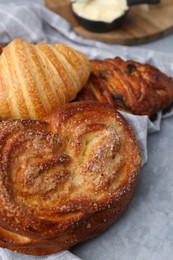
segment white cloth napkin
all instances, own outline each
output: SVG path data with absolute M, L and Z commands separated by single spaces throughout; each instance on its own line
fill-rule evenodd
M 84 39 L 74 33 L 66 20 L 50 11 L 40 4 L 18 4 L 20 5 L 12 4 L 0 4 L 0 15 L 1 19 L 0 26 L 0 43 L 6 43 L 17 37 L 21 37 L 27 41 L 34 42 L 44 41 L 48 43 L 63 42 L 74 48 L 82 51 L 91 59 L 98 58 L 102 59 L 103 58 L 119 56 L 125 59 L 133 59 L 140 62 L 149 63 L 156 66 L 169 75 L 173 77 L 173 55 L 164 54 L 152 51 L 147 51 L 140 48 L 129 47 L 105 44 L 103 43 Z M 143 166 L 147 161 L 147 139 L 148 133 L 155 132 L 160 130 L 160 124 L 163 117 L 162 112 L 159 112 L 155 121 L 153 122 L 146 116 L 136 116 L 125 113 L 122 113 L 132 126 L 135 132 L 141 149 Z M 80 259 L 68 251 L 67 250 L 59 253 L 48 256 L 37 257 L 22 255 L 4 249 L 0 249 L 0 259 L 4 260 L 11 259 L 31 260 L 40 259 L 50 260 L 61 259 L 61 260 Z M 164 117 L 168 117 L 173 115 L 173 110 L 171 107 L 170 111 L 165 114 Z

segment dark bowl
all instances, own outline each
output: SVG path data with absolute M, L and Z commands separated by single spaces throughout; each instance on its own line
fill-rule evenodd
M 125 18 L 128 12 L 127 10 L 121 17 L 120 17 L 116 19 L 111 22 L 97 21 L 93 20 L 89 20 L 80 16 L 74 12 L 74 11 L 71 5 L 72 12 L 75 18 L 82 27 L 90 31 L 98 33 L 106 32 L 111 31 L 115 29 L 121 25 Z
M 92 32 L 101 33 L 102 33 L 114 30 L 122 24 L 126 18 L 130 8 L 130 6 L 138 4 L 146 3 L 149 4 L 157 4 L 161 1 L 159 0 L 127 0 L 128 9 L 125 11 L 123 15 L 115 19 L 111 22 L 107 22 L 101 21 L 90 20 L 78 15 L 73 9 L 73 3 L 70 4 L 71 12 L 72 10 L 73 15 L 80 25 L 84 28 Z
M 74 4 L 71 4 L 71 8 L 73 15 L 80 25 L 84 28 L 92 32 L 100 33 L 105 32 L 111 31 L 115 29 L 120 26 L 126 17 L 128 10 L 120 17 L 115 19 L 111 22 L 107 22 L 101 21 L 90 20 L 80 16 L 74 11 L 72 5 Z

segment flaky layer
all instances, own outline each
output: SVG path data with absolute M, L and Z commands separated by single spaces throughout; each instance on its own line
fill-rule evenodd
M 0 119 L 9 119 L 24 118 L 39 119 L 46 115 L 59 106 L 75 98 L 80 89 L 84 86 L 89 76 L 90 70 L 89 62 L 86 56 L 82 53 L 69 47 L 66 45 L 61 43 L 57 44 L 50 44 L 40 43 L 36 45 L 26 42 L 20 39 L 15 39 L 3 49 L 3 51 L 0 57 Z

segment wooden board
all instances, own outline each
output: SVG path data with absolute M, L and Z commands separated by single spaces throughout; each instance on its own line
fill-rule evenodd
M 139 44 L 144 43 L 158 39 L 169 33 L 173 32 L 173 0 L 161 0 L 160 4 L 154 5 L 150 5 L 144 4 L 136 5 L 131 7 L 126 19 L 122 25 L 117 29 L 113 31 L 104 33 L 95 33 L 88 31 L 80 26 L 73 16 L 69 6 L 70 0 L 45 0 L 45 5 L 51 10 L 58 13 L 68 21 L 71 25 L 74 31 L 79 35 L 85 38 L 92 39 L 108 43 L 116 44 L 129 45 Z

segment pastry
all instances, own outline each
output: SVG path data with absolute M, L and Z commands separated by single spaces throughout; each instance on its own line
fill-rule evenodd
M 99 102 L 89 102 L 84 102 L 69 103 L 60 107 L 42 120 L 21 119 L 5 120 L 0 123 L 0 225 L 0 246 L 25 254 L 38 255 L 50 254 L 67 248 L 81 241 L 94 237 L 113 223 L 128 204 L 132 196 L 141 165 L 141 158 L 137 142 L 132 130 L 123 117 L 107 104 Z
M 152 118 L 158 111 L 166 108 L 170 106 L 173 102 L 173 83 L 172 79 L 158 69 L 151 65 L 147 64 L 142 64 L 138 62 L 129 60 L 130 61 L 125 61 L 118 57 L 113 59 L 97 60 L 91 60 L 91 75 L 87 84 L 79 93 L 76 100 L 97 100 L 103 102 L 108 102 L 112 106 L 114 106 L 118 109 L 130 113 L 138 115 L 147 115 Z
M 86 83 L 90 73 L 90 65 L 88 59 L 84 54 L 61 43 L 57 44 L 53 44 L 39 43 L 36 45 L 26 42 L 21 39 L 15 39 L 4 48 L 0 56 L 0 120 L 8 119 L 27 118 L 36 119 L 40 119 L 47 114 L 60 105 L 74 99 L 79 91 Z
M 0 47 L 0 55 L 2 53 L 4 48 L 6 45 L 7 44 L 1 44 Z

